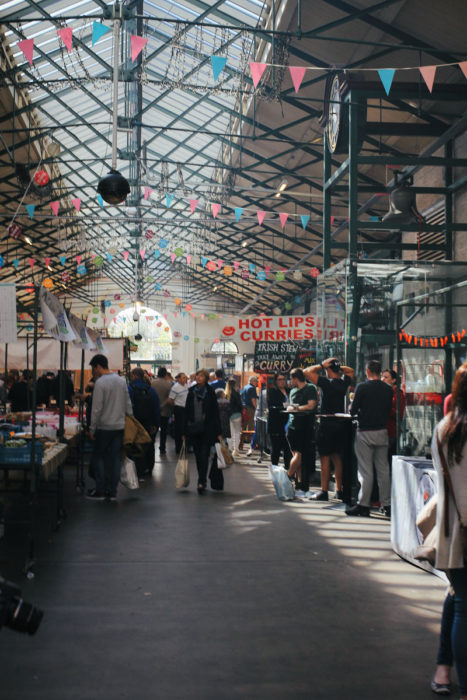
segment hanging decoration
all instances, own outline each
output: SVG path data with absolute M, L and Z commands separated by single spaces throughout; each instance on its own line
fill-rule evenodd
M 49 175 L 46 171 L 42 170 L 38 170 L 34 175 L 34 179 L 35 183 L 39 186 L 44 186 L 48 184 L 50 179 Z
M 22 229 L 17 223 L 13 222 L 8 227 L 7 232 L 8 230 L 8 235 L 15 240 L 19 240 L 21 237 L 22 233 Z
M 455 344 L 461 342 L 467 334 L 465 328 L 460 331 L 452 332 L 442 336 L 433 336 L 423 337 L 409 334 L 403 329 L 399 331 L 399 339 L 402 343 L 404 341 L 409 345 L 413 345 L 413 347 L 426 348 L 444 348 L 449 343 Z

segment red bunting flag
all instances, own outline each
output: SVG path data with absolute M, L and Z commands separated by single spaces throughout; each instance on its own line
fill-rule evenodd
M 32 66 L 33 62 L 34 40 L 32 39 L 24 39 L 26 40 L 19 41 L 17 45 L 20 49 L 31 66 Z
M 72 33 L 73 31 L 71 27 L 67 27 L 56 30 L 58 34 L 64 43 L 68 51 L 71 52 L 72 48 Z
M 465 62 L 461 62 L 458 64 L 465 77 L 467 78 L 467 61 L 463 61 Z
M 258 209 L 257 214 L 257 216 L 259 225 L 262 225 L 263 221 L 265 217 L 266 213 L 265 211 L 259 211 Z
M 427 86 L 430 93 L 432 92 L 437 66 L 433 65 L 429 66 L 420 67 L 420 72 Z
M 289 69 L 293 84 L 296 92 L 298 92 L 306 72 L 306 68 L 302 66 L 289 66 Z
M 146 44 L 148 39 L 135 35 L 131 35 L 131 58 L 132 62 L 134 62 L 143 49 Z
M 250 62 L 250 69 L 254 86 L 256 88 L 266 68 L 266 63 Z
M 59 215 L 58 214 L 60 204 L 59 201 L 54 201 L 49 203 L 55 216 Z
M 193 214 L 198 204 L 199 200 L 195 199 L 190 199 L 190 204 L 191 214 Z
M 81 204 L 81 199 L 79 198 L 74 198 L 73 200 L 72 198 L 72 203 L 78 213 L 79 213 Z
M 213 217 L 216 218 L 218 214 L 221 209 L 221 204 L 216 203 L 212 203 L 211 205 Z
M 282 228 L 284 228 L 289 215 L 288 213 L 280 213 L 279 216 Z

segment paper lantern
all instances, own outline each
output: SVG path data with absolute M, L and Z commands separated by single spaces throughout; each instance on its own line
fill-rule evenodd
M 175 338 L 181 337 L 181 332 L 179 331 L 175 331 L 173 334 Z
M 26 292 L 29 293 L 34 293 L 34 285 L 32 283 L 28 283 L 26 286 Z
M 216 344 L 220 342 L 220 339 L 219 338 L 215 338 L 214 340 L 214 344 L 215 342 Z
M 285 278 L 284 272 L 282 271 L 277 271 L 276 274 L 276 280 L 279 281 L 283 281 Z
M 111 314 L 115 314 L 116 312 L 114 308 L 110 308 L 110 312 Z
M 34 179 L 36 184 L 40 186 L 43 186 L 48 184 L 50 179 L 48 174 L 45 170 L 40 170 L 35 173 Z
M 95 317 L 94 317 L 91 319 L 92 323 L 97 323 L 97 320 L 99 320 Z
M 244 269 L 242 269 L 241 274 L 241 278 L 247 280 L 249 279 L 250 274 L 248 270 Z
M 62 281 L 66 283 L 70 281 L 71 277 L 70 273 L 68 271 L 64 271 L 63 273 L 62 271 L 61 277 Z
M 182 257 L 184 253 L 183 249 L 181 247 L 177 247 L 176 249 L 175 247 L 174 253 L 178 259 L 179 256 L 180 257 Z
M 213 320 L 217 318 L 217 315 L 214 313 L 212 312 L 208 314 L 208 318 L 209 320 Z
M 187 311 L 191 311 L 192 309 L 192 305 L 190 304 L 186 304 L 185 306 L 185 310 Z
M 119 300 L 121 299 L 121 295 L 119 294 L 114 294 L 114 300 Z
M 224 267 L 223 271 L 225 276 L 232 276 L 233 272 L 233 268 L 232 267 L 227 265 L 227 266 Z
M 84 264 L 81 264 L 77 266 L 77 270 L 78 274 L 83 275 L 86 273 L 86 268 Z
M 279 307 L 275 307 L 273 310 L 274 315 L 280 315 L 281 313 L 281 309 Z
M 311 268 L 310 273 L 311 277 L 316 278 L 319 276 L 320 272 L 318 268 L 314 267 L 315 268 Z
M 301 271 L 299 270 L 295 270 L 293 273 L 293 279 L 297 281 L 301 281 L 303 276 Z
M 194 343 L 199 343 L 200 339 L 197 337 L 194 338 Z
M 167 247 L 168 243 L 169 242 L 165 239 L 163 237 L 159 242 L 159 247 L 164 249 L 165 248 Z
M 257 275 L 257 279 L 262 281 L 266 280 L 266 272 L 264 271 L 258 271 Z
M 124 303 L 122 302 L 120 302 L 119 305 L 120 308 L 124 308 Z
M 42 283 L 45 288 L 47 289 L 51 289 L 54 285 L 53 280 L 50 278 L 45 278 Z
M 165 326 L 164 329 L 165 332 L 169 332 L 169 327 L 167 326 Z
M 158 322 L 156 325 L 158 326 L 156 327 L 161 327 L 162 326 L 162 322 Z
M 180 305 L 182 300 L 180 299 L 182 298 L 176 297 L 174 300 L 175 305 L 179 306 Z
M 189 340 L 189 336 L 188 335 L 184 335 L 183 338 L 186 342 L 187 341 Z
M 110 300 L 105 300 L 104 303 L 105 307 L 110 307 L 111 304 Z
M 152 230 L 148 229 L 147 231 L 146 229 L 145 235 L 146 239 L 150 240 L 151 239 L 154 237 L 154 232 Z
M 96 267 L 101 267 L 104 261 L 102 256 L 99 255 L 94 258 L 93 262 Z
M 168 290 L 164 290 L 163 295 L 165 297 L 170 297 L 170 291 Z
M 213 261 L 208 261 L 206 265 L 206 267 L 209 271 L 213 271 L 217 269 L 217 266 L 215 262 Z
M 12 238 L 16 240 L 20 240 L 22 233 L 22 229 L 18 224 L 13 222 L 8 227 L 8 235 Z

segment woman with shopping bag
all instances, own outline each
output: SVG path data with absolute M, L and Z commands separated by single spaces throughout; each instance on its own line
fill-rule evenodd
M 216 396 L 214 391 L 209 384 L 209 374 L 207 370 L 201 368 L 196 374 L 196 384 L 189 389 L 186 404 L 186 433 L 189 437 L 194 451 L 198 473 L 198 493 L 202 494 L 206 488 L 208 467 L 211 449 L 222 437 L 219 410 Z M 212 478 L 217 469 L 217 457 L 212 460 L 210 477 L 213 484 Z

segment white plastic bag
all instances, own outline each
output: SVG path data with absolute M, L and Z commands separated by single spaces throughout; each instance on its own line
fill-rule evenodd
M 222 447 L 220 443 L 216 441 L 215 446 L 215 448 L 217 456 L 217 465 L 219 469 L 224 469 L 228 466 L 225 461 L 223 452 L 222 451 Z
M 285 469 L 279 466 L 270 465 L 269 470 L 271 477 L 278 499 L 284 501 L 293 500 L 295 496 L 295 489 L 289 478 Z
M 183 442 L 179 457 L 175 471 L 175 484 L 177 489 L 184 488 L 188 487 L 190 482 L 190 475 L 188 458 L 186 450 L 185 441 Z
M 134 490 L 139 488 L 139 482 L 137 474 L 136 467 L 134 461 L 127 457 L 125 457 L 121 464 L 120 477 L 120 481 L 127 489 Z

